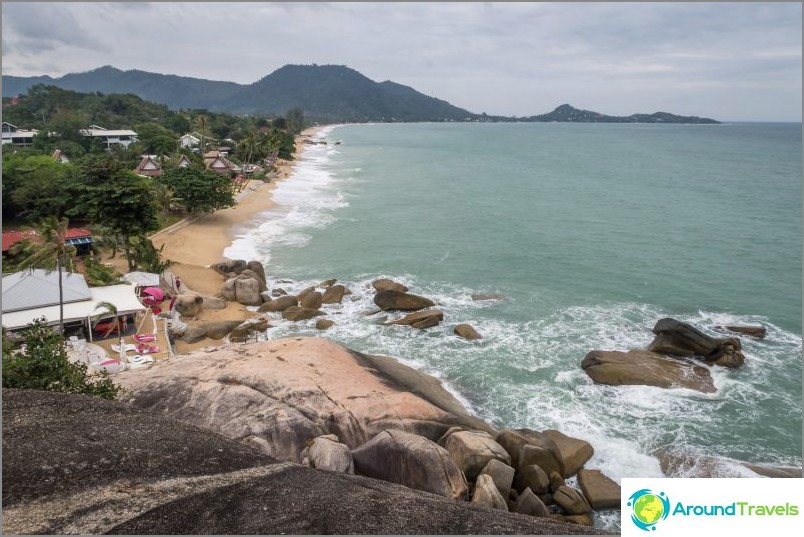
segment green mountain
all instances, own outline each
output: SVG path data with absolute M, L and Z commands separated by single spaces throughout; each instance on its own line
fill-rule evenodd
M 3 76 L 3 98 L 23 94 L 35 84 L 45 84 L 80 92 L 112 94 L 134 94 L 145 100 L 166 105 L 171 109 L 190 108 L 203 108 L 218 112 L 285 115 L 292 108 L 302 108 L 306 117 L 326 121 L 438 121 L 475 119 L 476 115 L 441 100 L 426 96 L 411 88 L 390 82 L 378 83 L 345 66 L 327 65 L 317 66 L 287 65 L 256 82 L 248 85 L 153 73 L 137 70 L 124 71 L 108 66 L 83 73 L 72 73 L 59 78 Z
M 568 104 L 563 104 L 551 112 L 546 114 L 523 118 L 522 121 L 535 122 L 573 122 L 596 123 L 673 123 L 696 124 L 717 124 L 721 123 L 713 119 L 694 116 L 681 116 L 663 112 L 658 112 L 651 114 L 635 114 L 628 116 L 610 116 L 587 110 L 576 109 Z
M 239 92 L 223 109 L 228 112 L 243 113 L 269 112 L 282 115 L 292 108 L 302 108 L 306 116 L 327 120 L 356 122 L 375 121 L 428 121 L 463 120 L 475 118 L 476 114 L 456 107 L 445 101 L 426 96 L 411 88 L 388 81 L 378 84 L 356 71 L 345 66 L 329 65 L 286 65 Z
M 72 73 L 56 79 L 48 76 L 28 77 L 3 76 L 2 95 L 8 97 L 23 94 L 37 83 L 85 93 L 132 94 L 148 101 L 165 105 L 172 109 L 200 109 L 238 114 L 271 114 L 283 117 L 292 108 L 301 108 L 306 118 L 321 122 L 420 121 L 491 121 L 643 123 L 719 123 L 712 119 L 693 116 L 679 116 L 663 112 L 651 114 L 635 114 L 627 117 L 611 116 L 575 108 L 565 103 L 550 113 L 519 118 L 481 115 L 456 107 L 445 101 L 425 95 L 412 88 L 389 81 L 378 83 L 348 67 L 337 65 L 287 65 L 249 85 L 133 70 L 124 71 L 108 66 L 83 73 Z

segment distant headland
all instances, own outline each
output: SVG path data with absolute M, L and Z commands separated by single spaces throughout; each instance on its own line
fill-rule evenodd
M 521 117 L 498 116 L 474 113 L 392 81 L 376 82 L 344 65 L 287 65 L 249 85 L 133 70 L 125 71 L 108 66 L 81 73 L 72 73 L 56 78 L 48 76 L 20 77 L 3 75 L 2 94 L 4 98 L 25 94 L 33 85 L 42 84 L 80 92 L 90 92 L 134 94 L 146 100 L 166 105 L 172 109 L 200 109 L 237 114 L 265 114 L 282 115 L 292 108 L 301 108 L 307 117 L 323 123 L 366 122 L 412 122 L 435 121 L 647 123 L 673 123 L 718 124 L 717 120 L 693 116 L 680 116 L 665 112 L 618 117 L 574 108 L 567 103 L 546 114 Z

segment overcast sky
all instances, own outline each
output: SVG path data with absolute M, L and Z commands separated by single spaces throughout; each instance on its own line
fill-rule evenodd
M 348 65 L 375 81 L 392 80 L 474 112 L 522 116 L 548 112 L 562 103 L 613 115 L 661 111 L 731 120 L 801 121 L 802 93 L 802 5 L 798 3 L 225 3 L 2 3 L 2 74 L 24 76 L 88 71 L 102 65 L 250 84 L 288 63 Z

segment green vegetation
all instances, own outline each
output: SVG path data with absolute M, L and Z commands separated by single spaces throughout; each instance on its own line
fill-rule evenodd
M 200 168 L 189 166 L 184 168 L 175 168 L 167 170 L 160 178 L 160 182 L 170 188 L 179 197 L 189 213 L 198 212 L 209 212 L 233 206 L 235 202 L 233 196 L 233 189 L 231 180 L 217 173 Z
M 34 389 L 88 395 L 114 400 L 122 389 L 119 385 L 114 384 L 105 371 L 98 374 L 87 375 L 87 365 L 69 362 L 62 337 L 45 323 L 44 319 L 37 319 L 22 331 L 23 345 L 19 350 L 13 350 L 3 329 L 2 382 L 3 388 Z

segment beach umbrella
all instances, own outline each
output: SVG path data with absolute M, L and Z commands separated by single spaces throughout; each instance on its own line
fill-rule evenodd
M 161 288 L 155 287 L 147 287 L 141 291 L 141 296 L 144 295 L 142 300 L 144 304 L 151 306 L 159 305 L 164 299 L 164 293 Z

